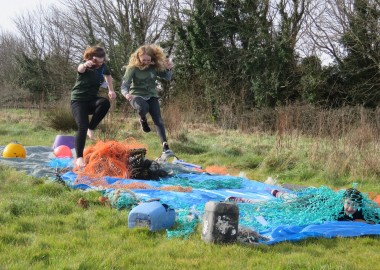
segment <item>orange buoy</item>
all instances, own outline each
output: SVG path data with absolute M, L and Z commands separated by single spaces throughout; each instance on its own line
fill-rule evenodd
M 54 153 L 56 157 L 61 158 L 72 158 L 72 152 L 70 148 L 68 146 L 64 145 L 60 145 L 54 149 Z

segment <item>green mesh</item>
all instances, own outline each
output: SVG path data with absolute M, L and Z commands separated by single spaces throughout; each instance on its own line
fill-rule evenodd
M 222 176 L 218 179 L 213 178 L 207 179 L 206 177 L 200 181 L 195 180 L 186 178 L 177 177 L 173 177 L 167 180 L 162 180 L 160 181 L 164 184 L 171 185 L 176 185 L 184 187 L 190 187 L 198 189 L 216 190 L 217 189 L 239 189 L 242 187 L 243 179 L 241 178 L 229 176 L 224 178 Z
M 322 223 L 326 221 L 337 221 L 343 208 L 343 198 L 344 190 L 336 192 L 327 187 L 321 187 L 319 188 L 308 188 L 297 193 L 295 197 L 287 197 L 253 204 L 239 203 L 240 219 L 240 224 L 260 230 L 271 228 L 282 225 L 297 226 Z M 380 212 L 377 204 L 363 195 L 362 206 L 357 209 L 362 210 L 365 220 L 380 224 Z M 260 217 L 263 217 L 267 223 L 260 222 Z
M 177 215 L 175 225 L 172 229 L 168 229 L 166 230 L 168 239 L 169 238 L 175 237 L 179 237 L 187 239 L 190 235 L 190 234 L 194 232 L 196 227 L 198 223 L 198 219 L 191 216 L 190 211 L 180 211 L 182 212 L 177 212 Z
M 129 209 L 133 206 L 138 204 L 139 200 L 135 194 L 132 191 L 128 190 L 114 190 L 116 191 L 104 193 L 106 194 L 103 195 L 107 196 L 112 206 L 116 208 L 118 210 L 125 208 Z
M 337 221 L 343 209 L 344 190 L 336 192 L 329 188 L 323 186 L 319 188 L 307 188 L 296 193 L 296 196 L 286 196 L 269 201 L 257 202 L 253 204 L 249 203 L 238 203 L 239 207 L 239 226 L 243 226 L 251 228 L 258 232 L 279 226 L 300 226 L 314 224 L 320 224 L 327 221 Z M 173 229 L 167 230 L 168 237 L 181 237 L 188 238 L 191 233 L 195 230 L 196 226 L 201 220 L 196 216 L 202 216 L 204 206 L 198 206 L 189 211 L 183 210 L 177 212 L 176 226 Z M 357 209 L 362 211 L 365 220 L 380 224 L 380 209 L 376 203 L 362 193 L 361 206 Z M 268 223 L 263 224 L 262 217 Z
M 176 219 L 175 226 L 170 229 L 166 230 L 168 239 L 169 238 L 176 237 L 179 237 L 187 239 L 195 230 L 197 226 L 200 221 L 200 216 L 203 214 L 204 206 L 193 206 L 191 209 L 187 210 L 182 210 L 176 211 Z

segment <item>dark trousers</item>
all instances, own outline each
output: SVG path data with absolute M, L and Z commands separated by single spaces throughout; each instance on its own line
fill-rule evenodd
M 75 119 L 78 128 L 75 139 L 75 147 L 77 158 L 83 157 L 83 152 L 85 145 L 86 138 L 88 129 L 94 130 L 105 116 L 110 108 L 110 103 L 108 99 L 100 97 L 96 99 L 91 101 L 71 101 L 71 112 Z M 89 115 L 93 115 L 90 121 L 89 119 Z
M 164 124 L 161 115 L 159 102 L 157 97 L 151 97 L 150 99 L 146 100 L 141 97 L 134 97 L 130 102 L 131 106 L 137 111 L 140 117 L 140 118 L 145 119 L 148 112 L 150 114 L 155 125 L 158 134 L 162 143 L 167 141 Z

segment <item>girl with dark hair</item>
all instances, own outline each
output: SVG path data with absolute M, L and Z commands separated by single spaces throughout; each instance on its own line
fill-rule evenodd
M 107 99 L 102 97 L 98 97 L 99 87 L 104 85 L 108 85 L 108 95 L 111 100 L 116 99 L 116 94 L 113 89 L 112 78 L 109 69 L 105 64 L 105 49 L 96 46 L 87 48 L 84 54 L 84 62 L 80 64 L 77 69 L 77 78 L 71 94 L 71 110 L 77 124 L 78 128 L 75 138 L 76 164 L 80 169 L 86 165 L 83 159 L 83 152 L 86 140 L 86 134 L 90 139 L 94 139 L 94 130 L 105 116 L 110 108 L 110 101 Z M 89 115 L 92 115 L 91 120 L 89 120 Z

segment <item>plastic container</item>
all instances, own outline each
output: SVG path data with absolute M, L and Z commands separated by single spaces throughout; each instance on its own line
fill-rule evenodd
M 52 147 L 53 149 L 53 150 L 57 147 L 62 145 L 66 145 L 67 146 L 71 149 L 75 148 L 74 147 L 75 141 L 75 137 L 73 136 L 61 135 L 57 135 L 54 142 Z
M 153 201 L 149 202 L 146 202 L 139 205 L 132 209 L 129 214 L 128 219 L 128 228 L 141 227 L 145 227 L 152 231 L 155 231 L 163 229 L 167 229 L 173 226 L 175 222 L 175 210 L 169 207 L 169 206 L 158 201 Z
M 211 201 L 206 203 L 204 211 L 202 231 L 202 240 L 206 242 L 219 243 L 231 243 L 236 242 L 237 238 L 238 231 L 239 209 L 237 204 L 228 202 L 213 202 Z

